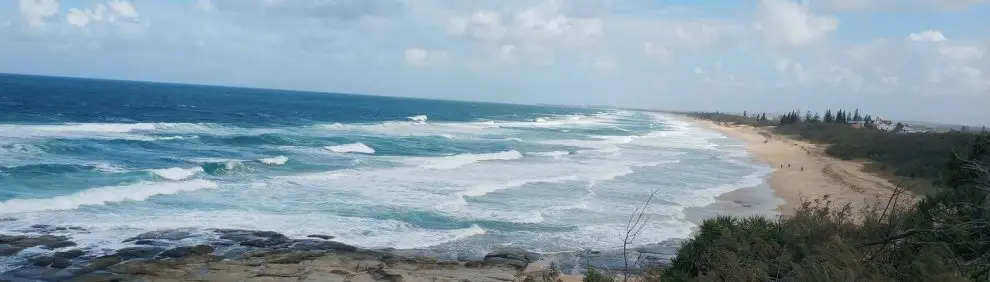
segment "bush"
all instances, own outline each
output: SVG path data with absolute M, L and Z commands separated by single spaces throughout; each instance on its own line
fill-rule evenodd
M 987 168 L 990 160 L 990 136 L 979 136 L 967 152 L 951 159 L 944 169 L 947 188 L 916 203 L 899 200 L 903 190 L 894 191 L 892 196 L 855 213 L 846 205 L 835 205 L 826 198 L 806 203 L 791 216 L 773 219 L 759 217 L 739 218 L 724 216 L 704 221 L 693 239 L 686 242 L 668 267 L 661 269 L 661 276 L 647 281 L 990 281 L 990 173 Z

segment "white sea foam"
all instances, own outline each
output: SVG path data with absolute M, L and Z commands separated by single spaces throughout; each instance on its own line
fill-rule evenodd
M 115 164 L 103 162 L 98 162 L 89 164 L 99 171 L 109 173 L 125 173 L 131 171 L 126 168 Z
M 370 133 L 379 135 L 400 136 L 449 136 L 453 137 L 462 136 L 469 136 L 487 133 L 499 130 L 498 126 L 493 126 L 488 123 L 470 122 L 466 123 L 448 122 L 434 122 L 430 123 L 411 121 L 392 121 L 372 124 L 346 124 L 336 123 L 318 126 L 324 130 L 339 131 L 350 131 L 364 133 Z
M 289 159 L 288 157 L 284 156 L 275 156 L 277 157 L 265 158 L 259 159 L 260 162 L 267 165 L 282 165 L 286 164 Z
M 572 153 L 568 151 L 550 151 L 548 152 L 528 152 L 524 154 L 528 155 L 546 157 L 555 158 L 559 158 L 564 156 L 571 155 Z
M 198 173 L 204 172 L 204 169 L 201 167 L 185 168 L 173 167 L 174 168 L 160 169 L 152 169 L 147 171 L 158 177 L 173 181 L 184 180 L 190 178 L 194 176 Z
M 68 123 L 64 124 L 0 124 L 0 137 L 17 138 L 54 138 L 77 139 L 113 139 L 147 141 L 162 141 L 195 138 L 195 136 L 158 136 L 146 135 L 150 133 L 201 133 L 206 132 L 213 133 L 218 130 L 217 125 L 192 123 Z
M 153 196 L 160 195 L 168 195 L 203 189 L 217 188 L 217 184 L 210 181 L 199 179 L 180 182 L 141 182 L 134 184 L 122 186 L 113 186 L 94 188 L 66 195 L 43 199 L 13 199 L 0 202 L 0 214 L 9 214 L 58 210 L 69 210 L 89 205 L 104 205 L 110 203 L 128 201 L 143 201 Z
M 412 158 L 405 160 L 405 162 L 418 165 L 418 167 L 428 169 L 437 169 L 441 170 L 452 169 L 475 163 L 484 161 L 507 160 L 513 160 L 522 158 L 523 156 L 520 152 L 512 150 L 513 151 L 508 151 L 493 153 L 471 154 L 463 154 L 441 157 L 426 157 Z
M 338 153 L 352 153 L 371 154 L 375 154 L 376 152 L 374 149 L 362 143 L 358 143 L 330 146 L 325 147 L 325 149 Z
M 408 117 L 408 119 L 416 122 L 425 122 L 428 120 L 428 116 L 426 115 L 415 115 L 417 116 L 412 116 Z

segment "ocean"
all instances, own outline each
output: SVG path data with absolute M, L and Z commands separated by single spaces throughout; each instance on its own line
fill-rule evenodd
M 106 251 L 131 246 L 122 240 L 152 230 L 183 229 L 193 233 L 218 227 L 277 231 L 295 238 L 317 233 L 335 236 L 337 241 L 369 248 L 422 249 L 459 256 L 481 255 L 497 246 L 514 246 L 545 253 L 618 247 L 629 215 L 654 191 L 658 194 L 647 210 L 651 222 L 636 241 L 647 244 L 688 237 L 696 225 L 686 217 L 686 210 L 715 204 L 717 195 L 762 184 L 771 169 L 750 159 L 742 143 L 667 114 L 623 110 L 499 104 L 254 89 L 14 75 L 0 75 L 0 234 L 30 234 L 34 225 L 81 227 L 47 232 L 71 237 L 79 248 Z M 210 232 L 181 241 L 190 244 L 209 239 Z

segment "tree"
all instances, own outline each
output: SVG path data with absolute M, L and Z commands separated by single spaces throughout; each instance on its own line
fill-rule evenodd
M 862 121 L 862 117 L 860 116 L 858 108 L 856 110 L 855 108 L 853 119 L 852 117 L 852 121 L 857 121 L 855 122 Z
M 747 117 L 747 111 L 744 110 L 743 115 L 743 117 Z
M 804 119 L 805 122 L 813 122 L 813 117 L 810 111 L 806 111 L 806 113 Z
M 892 132 L 898 133 L 903 131 L 905 126 L 903 123 L 899 122 L 898 122 L 895 126 Z
M 836 123 L 846 123 L 847 119 L 846 117 L 846 113 L 842 110 L 839 110 L 836 115 L 835 120 Z
M 830 109 L 828 110 L 827 110 L 824 116 L 824 122 L 827 123 L 831 123 L 835 122 L 835 117 L 831 111 Z

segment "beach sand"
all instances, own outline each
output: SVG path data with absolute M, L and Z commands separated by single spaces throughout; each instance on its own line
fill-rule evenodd
M 826 197 L 836 205 L 850 203 L 854 213 L 860 211 L 865 205 L 887 200 L 896 185 L 888 180 L 864 171 L 862 162 L 840 160 L 825 155 L 821 146 L 798 140 L 786 136 L 774 135 L 768 129 L 749 126 L 724 124 L 700 119 L 690 119 L 691 121 L 745 142 L 748 150 L 757 159 L 768 164 L 775 170 L 771 175 L 768 182 L 775 196 L 784 200 L 778 205 L 778 210 L 785 215 L 792 214 L 803 202 Z M 719 200 L 727 214 L 734 215 L 730 202 L 740 206 L 752 205 L 752 190 L 742 189 L 720 196 Z

